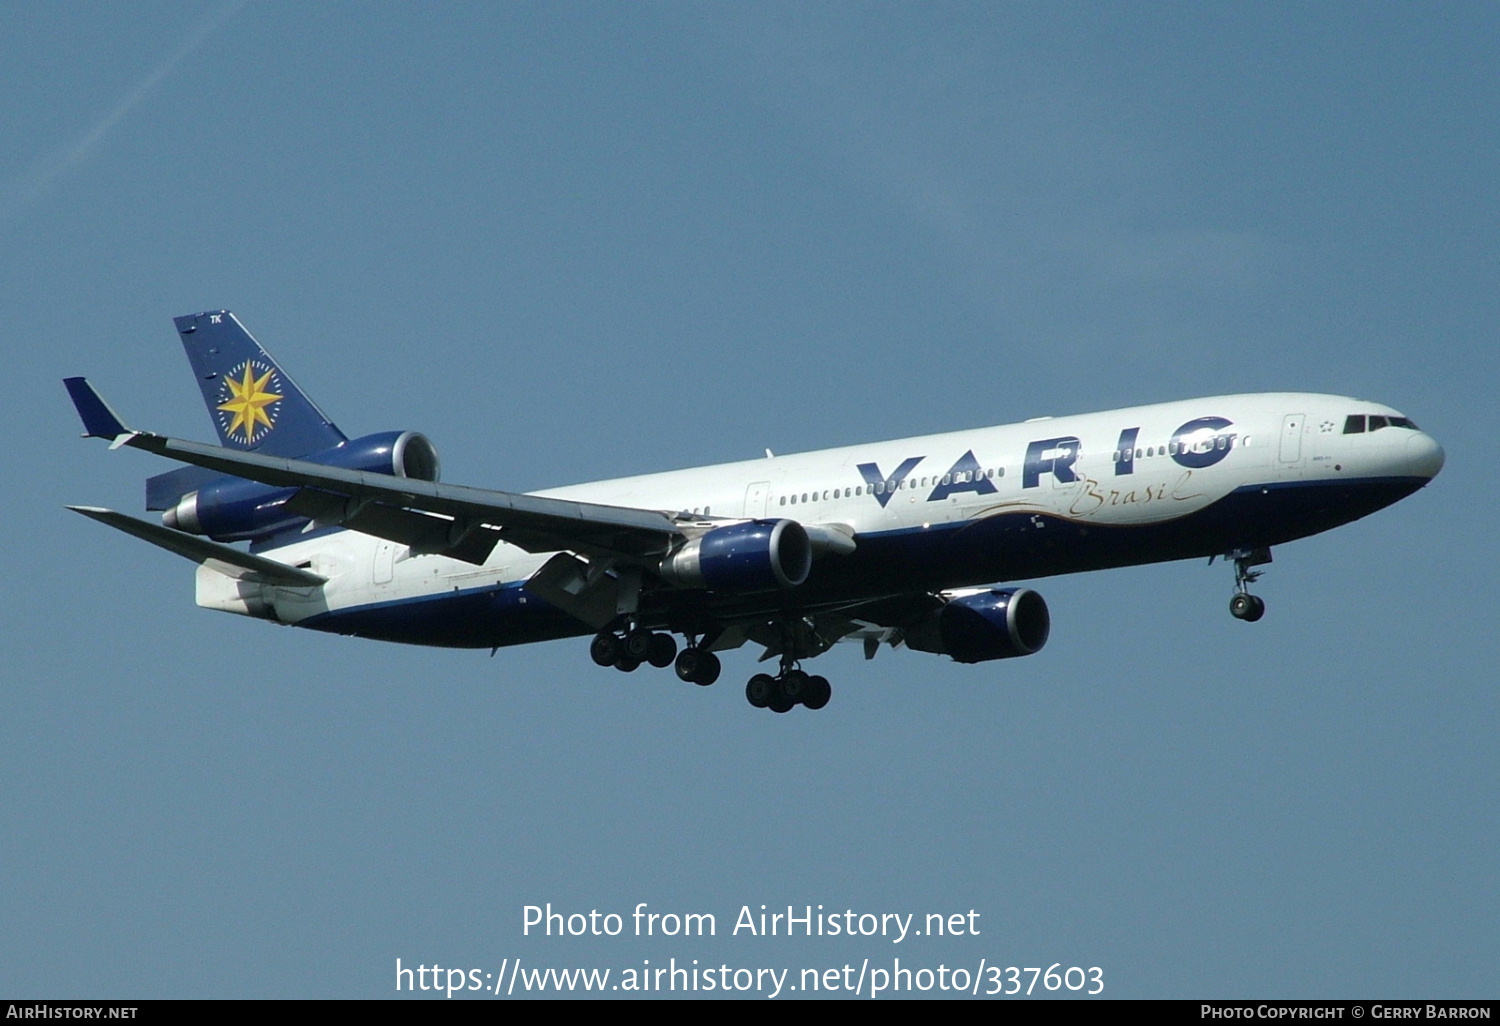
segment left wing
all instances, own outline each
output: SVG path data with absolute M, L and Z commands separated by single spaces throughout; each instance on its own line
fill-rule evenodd
M 685 532 L 666 512 L 598 504 L 436 483 L 222 448 L 129 429 L 84 377 L 64 380 L 86 429 L 86 436 L 112 439 L 112 447 L 129 446 L 225 474 L 273 486 L 300 488 L 287 508 L 320 524 L 341 526 L 412 545 L 415 551 L 440 552 L 481 564 L 500 540 L 534 553 L 567 550 L 602 559 L 661 557 Z

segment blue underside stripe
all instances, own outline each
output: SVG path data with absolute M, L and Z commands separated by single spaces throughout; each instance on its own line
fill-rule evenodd
M 1205 508 L 1167 522 L 1122 526 L 1065 519 L 1034 511 L 999 514 L 988 518 L 862 534 L 853 556 L 822 558 L 795 597 L 810 607 L 902 592 L 1027 579 L 1113 567 L 1222 554 L 1234 548 L 1280 544 L 1352 521 L 1398 500 L 1428 483 L 1426 478 L 1393 477 L 1340 481 L 1292 481 L 1243 486 Z M 522 581 L 408 598 L 322 613 L 297 624 L 322 631 L 419 644 L 464 647 L 502 646 L 587 634 L 589 627 L 523 590 Z M 722 617 L 746 612 L 754 598 L 685 592 L 668 594 L 667 599 L 692 606 L 699 617 L 705 602 Z M 676 616 L 669 605 L 656 611 L 666 627 Z

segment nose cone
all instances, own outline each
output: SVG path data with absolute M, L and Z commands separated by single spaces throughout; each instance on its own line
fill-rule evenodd
M 1409 473 L 1431 479 L 1437 475 L 1445 464 L 1445 454 L 1443 448 L 1429 435 L 1424 432 L 1417 432 L 1406 444 L 1404 461 Z

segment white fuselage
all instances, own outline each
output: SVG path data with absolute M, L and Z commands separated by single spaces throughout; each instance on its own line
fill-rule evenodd
M 1105 530 L 1167 524 L 1198 513 L 1245 489 L 1431 478 L 1443 464 L 1442 448 L 1387 406 L 1329 394 L 1271 393 L 1214 397 L 1039 420 L 555 488 L 534 494 L 682 514 L 707 521 L 790 518 L 807 525 L 840 525 L 862 548 L 869 539 L 938 532 L 1008 514 Z M 270 556 L 329 578 L 322 587 L 301 589 L 240 583 L 201 567 L 198 574 L 199 605 L 295 623 L 307 617 L 370 606 L 427 599 L 525 581 L 549 558 L 500 543 L 482 567 L 434 555 L 410 557 L 403 545 L 345 530 L 320 532 L 270 551 Z M 1383 418 L 1380 429 L 1346 434 L 1350 417 Z M 947 570 L 948 579 L 927 582 L 933 589 L 979 583 Z M 836 568 L 843 555 L 821 555 L 818 561 Z M 1026 562 L 1034 577 L 1048 572 L 1044 563 Z M 1085 569 L 1063 560 L 1052 573 Z

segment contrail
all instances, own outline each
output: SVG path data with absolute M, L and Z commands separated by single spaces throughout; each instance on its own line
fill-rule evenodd
M 0 195 L 0 216 L 7 218 L 14 216 L 46 194 L 63 176 L 83 165 L 112 129 L 143 100 L 160 81 L 167 76 L 209 36 L 243 7 L 249 0 L 236 0 L 207 16 L 173 51 L 115 104 L 105 115 L 74 142 L 45 155 L 33 163 L 26 173 L 6 181 Z

